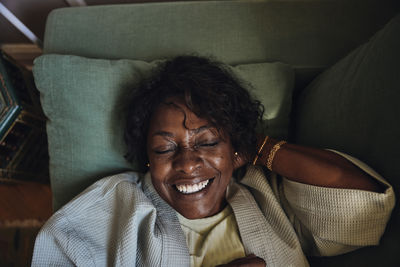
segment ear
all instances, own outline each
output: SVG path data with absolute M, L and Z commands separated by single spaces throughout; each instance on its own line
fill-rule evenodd
M 243 166 L 248 163 L 248 161 L 244 155 L 240 153 L 236 152 L 235 152 L 233 157 L 235 158 L 233 158 L 234 170 L 235 170 Z

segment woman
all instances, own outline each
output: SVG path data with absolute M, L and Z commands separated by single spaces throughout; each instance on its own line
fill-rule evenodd
M 224 66 L 204 58 L 184 56 L 168 61 L 147 81 L 136 90 L 128 106 L 125 137 L 128 150 L 127 159 L 138 162 L 146 174 L 130 172 L 107 177 L 97 182 L 52 216 L 38 235 L 32 264 L 36 266 L 51 265 L 68 265 L 89 266 L 93 265 L 188 266 L 308 266 L 305 255 L 337 255 L 364 246 L 378 244 L 395 202 L 392 187 L 365 165 L 353 158 L 338 152 L 309 148 L 264 137 L 257 138 L 255 127 L 262 117 L 263 107 L 258 101 L 254 100 Z M 240 169 L 245 171 L 244 176 L 238 175 Z

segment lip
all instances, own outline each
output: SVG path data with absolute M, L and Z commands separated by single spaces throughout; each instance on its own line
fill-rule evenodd
M 169 184 L 169 186 L 173 192 L 174 195 L 179 199 L 183 199 L 187 200 L 189 199 L 194 200 L 202 198 L 208 193 L 214 183 L 216 177 L 215 176 L 210 178 L 194 179 L 187 180 L 187 179 L 180 180 L 177 182 Z M 208 184 L 202 190 L 192 193 L 183 193 L 179 191 L 178 190 L 176 186 L 177 185 L 192 185 L 200 183 L 209 180 Z

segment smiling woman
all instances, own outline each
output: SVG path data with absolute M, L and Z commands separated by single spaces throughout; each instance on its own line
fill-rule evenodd
M 235 169 L 234 152 L 229 136 L 222 136 L 215 128 L 208 125 L 208 121 L 198 117 L 186 107 L 182 99 L 176 98 L 166 99 L 166 104 L 161 104 L 155 112 L 152 117 L 148 133 L 148 154 L 153 185 L 162 198 L 176 210 L 186 218 L 195 219 L 212 216 L 221 211 L 226 204 L 225 197 L 225 190 L 232 176 L 233 170 Z
M 128 152 L 126 158 L 140 163 L 143 173 L 128 172 L 105 178 L 97 182 L 52 216 L 38 236 L 32 265 L 39 266 L 63 264 L 83 266 L 96 265 L 181 266 L 308 266 L 306 255 L 329 256 L 347 252 L 365 246 L 378 244 L 394 205 L 394 190 L 384 179 L 367 166 L 356 159 L 336 151 L 316 149 L 288 143 L 265 136 L 257 137 L 255 128 L 262 118 L 263 107 L 222 64 L 203 58 L 192 56 L 182 56 L 167 61 L 135 90 L 128 102 L 125 138 Z M 233 172 L 239 168 L 245 168 L 245 176 L 234 178 Z

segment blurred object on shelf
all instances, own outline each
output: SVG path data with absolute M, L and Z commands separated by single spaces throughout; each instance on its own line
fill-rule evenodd
M 44 184 L 28 181 L 21 181 L 5 179 L 0 179 L 0 228 L 13 227 L 39 227 L 52 215 L 52 196 L 51 189 L 49 184 Z
M 6 45 L 6 51 L 1 50 L 0 59 L 0 178 L 7 179 L 27 180 L 41 182 L 48 182 L 48 162 L 47 139 L 45 128 L 45 117 L 40 106 L 39 93 L 35 87 L 31 70 L 34 57 L 38 56 L 40 51 L 34 48 L 30 49 L 22 49 L 24 45 Z M 27 48 L 33 45 L 26 45 Z
M 31 71 L 33 66 L 33 61 L 34 59 L 42 54 L 42 49 L 35 44 L 25 43 L 17 43 L 15 44 L 3 44 L 1 45 L 1 49 L 3 52 L 5 54 L 15 63 L 25 68 L 26 70 Z

